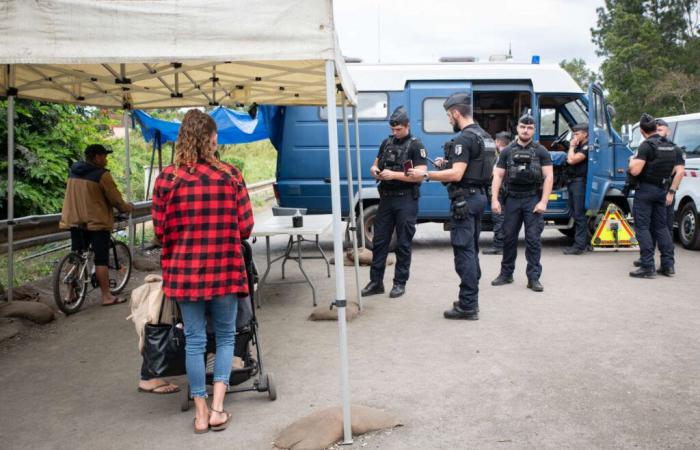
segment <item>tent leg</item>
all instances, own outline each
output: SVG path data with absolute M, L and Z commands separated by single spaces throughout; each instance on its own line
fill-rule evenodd
M 343 112 L 344 139 L 346 166 L 346 176 L 348 188 L 349 216 L 350 221 L 351 239 L 353 247 L 356 294 L 358 300 L 359 310 L 362 311 L 362 301 L 359 276 L 359 260 L 357 238 L 357 225 L 355 213 L 353 180 L 350 147 L 349 126 L 347 116 L 347 107 L 344 101 L 342 110 Z
M 124 122 L 125 132 L 125 174 L 127 197 L 127 202 L 132 202 L 131 176 L 130 157 L 129 121 L 129 110 L 125 110 L 123 118 Z M 132 255 L 134 254 L 135 236 L 135 228 L 133 222 L 133 215 L 130 213 L 128 221 L 128 233 L 129 249 Z
M 14 127 L 15 99 L 15 95 L 8 95 L 7 120 L 7 134 L 8 138 L 7 149 L 8 173 L 7 202 L 7 215 L 8 225 L 7 229 L 8 237 L 7 281 L 7 301 L 11 302 L 13 298 L 14 270 L 13 236 L 14 206 L 14 149 L 15 145 L 14 140 Z
M 359 222 L 360 238 L 360 247 L 365 248 L 364 210 L 362 187 L 362 174 L 361 153 L 359 127 L 359 121 L 357 107 L 353 106 L 354 129 L 356 150 L 356 159 L 358 187 Z
M 343 444 L 352 444 L 350 397 L 348 359 L 345 282 L 344 272 L 343 259 L 341 209 L 337 126 L 335 72 L 335 65 L 333 60 L 327 60 L 325 64 L 326 89 L 328 116 L 329 158 L 330 163 L 333 228 L 336 286 L 336 298 L 334 303 L 338 310 L 338 321 L 340 342 L 341 390 L 343 406 L 343 427 L 344 435 Z

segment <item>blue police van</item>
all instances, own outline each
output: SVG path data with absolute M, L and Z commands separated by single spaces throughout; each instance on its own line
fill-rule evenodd
M 359 91 L 358 103 L 359 136 L 362 167 L 362 205 L 356 203 L 356 214 L 363 207 L 367 246 L 371 248 L 373 223 L 379 199 L 377 184 L 368 172 L 380 144 L 390 133 L 388 118 L 396 106 L 403 105 L 409 113 L 411 133 L 421 139 L 431 159 L 443 155 L 443 144 L 455 136 L 441 104 L 454 92 L 468 92 L 472 94 L 475 120 L 491 135 L 508 130 L 514 137 L 518 117 L 527 111 L 538 119 L 535 138 L 552 152 L 567 151 L 572 125 L 588 121 L 590 143 L 586 204 L 592 225 L 612 201 L 629 213 L 629 204 L 622 193 L 630 150 L 610 125 L 614 109 L 606 104 L 602 89 L 594 84 L 584 93 L 565 70 L 556 65 L 505 63 L 441 63 L 437 64 L 349 64 L 348 69 Z M 326 108 L 291 106 L 281 110 L 273 127 L 273 143 L 278 151 L 275 192 L 280 206 L 306 208 L 309 214 L 331 213 L 331 201 Z M 567 234 L 573 234 L 573 224 L 562 167 L 555 167 L 555 186 L 545 214 L 545 224 Z M 418 221 L 447 223 L 449 219 L 449 201 L 445 187 L 437 182 L 424 182 L 421 186 Z M 338 108 L 339 155 L 341 184 L 346 176 L 342 109 Z M 350 117 L 350 141 L 356 192 L 354 118 Z M 341 187 L 343 216 L 348 215 L 347 185 Z M 484 230 L 490 228 L 490 213 L 487 209 L 484 218 Z

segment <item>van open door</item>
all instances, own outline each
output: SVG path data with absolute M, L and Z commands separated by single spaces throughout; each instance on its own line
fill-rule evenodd
M 588 91 L 589 157 L 585 204 L 589 212 L 597 213 L 603 204 L 604 199 L 613 176 L 614 168 L 614 155 L 611 147 L 612 135 L 602 88 L 596 84 L 591 84 Z

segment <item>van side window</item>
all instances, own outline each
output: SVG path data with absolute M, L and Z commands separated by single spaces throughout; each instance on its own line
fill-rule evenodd
M 556 110 L 552 108 L 541 108 L 540 111 L 540 136 L 553 136 L 557 135 Z
M 388 118 L 388 94 L 384 92 L 362 92 L 358 94 L 358 116 L 359 120 L 382 120 Z M 319 108 L 319 113 L 321 120 L 327 120 L 328 116 L 327 107 L 324 106 Z M 337 107 L 336 112 L 338 120 L 342 120 L 342 107 Z M 352 108 L 348 106 L 348 120 L 354 120 Z
M 674 140 L 675 144 L 681 147 L 685 147 L 686 154 L 700 155 L 700 119 L 695 120 L 690 120 L 679 122 L 677 124 Z
M 454 132 L 443 107 L 446 97 L 441 98 L 426 98 L 423 102 L 422 112 L 423 122 L 423 131 L 427 133 L 446 133 L 451 134 Z

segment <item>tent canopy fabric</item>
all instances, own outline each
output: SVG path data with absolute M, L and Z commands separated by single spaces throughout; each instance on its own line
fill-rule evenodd
M 269 116 L 273 116 L 277 107 L 273 106 L 258 106 L 255 119 L 247 113 L 222 107 L 218 107 L 209 113 L 216 123 L 218 132 L 218 144 L 236 144 L 252 142 L 270 138 L 270 135 L 266 121 Z M 137 110 L 133 114 L 140 127 L 145 140 L 149 142 L 159 139 L 160 144 L 176 141 L 179 131 L 180 123 L 162 120 L 153 117 L 143 111 Z
M 356 91 L 348 74 L 339 47 L 334 27 L 331 0 L 267 0 L 261 3 L 242 0 L 213 0 L 203 3 L 198 0 L 45 0 L 40 1 L 6 0 L 0 3 L 0 64 L 7 65 L 0 73 L 0 93 L 16 90 L 16 97 L 115 108 L 143 109 L 248 104 L 326 104 L 324 60 L 334 60 L 336 68 L 337 105 L 343 102 L 342 90 L 350 104 L 356 104 Z

